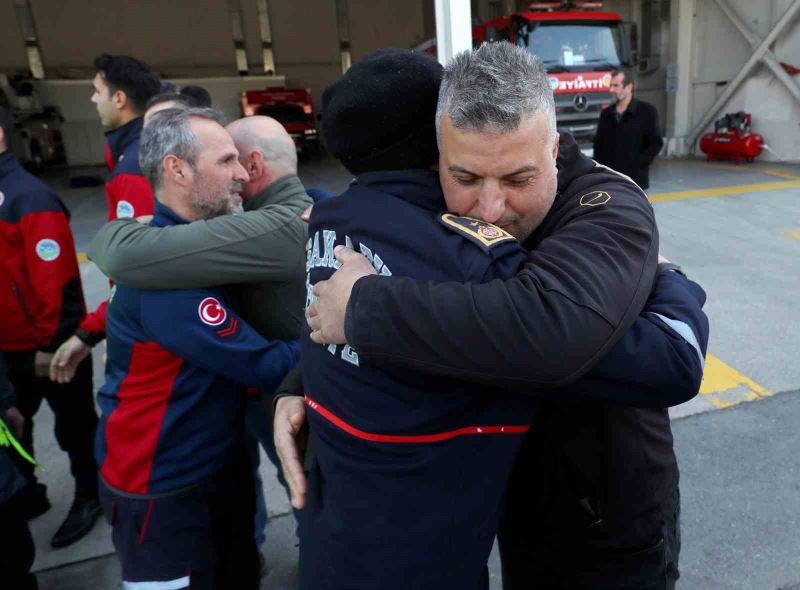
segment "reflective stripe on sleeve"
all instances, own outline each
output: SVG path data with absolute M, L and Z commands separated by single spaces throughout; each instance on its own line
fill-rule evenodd
M 124 590 L 180 590 L 190 588 L 190 580 L 189 576 L 183 576 L 185 577 L 167 581 L 143 581 L 137 582 L 123 581 L 123 586 Z
M 677 333 L 679 335 L 690 345 L 694 348 L 700 360 L 701 365 L 704 369 L 705 359 L 699 344 L 697 338 L 692 329 L 687 323 L 664 316 L 655 312 L 650 312 L 661 320 Z

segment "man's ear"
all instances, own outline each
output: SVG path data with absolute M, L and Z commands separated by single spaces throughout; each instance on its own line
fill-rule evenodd
M 188 186 L 193 181 L 193 172 L 188 164 L 183 160 L 174 155 L 169 154 L 162 160 L 163 176 L 165 180 L 169 179 L 170 182 L 182 187 Z
M 257 150 L 252 150 L 246 157 L 245 166 L 244 166 L 249 176 L 251 181 L 259 179 L 265 174 L 266 170 L 265 171 L 266 164 L 262 153 Z
M 128 104 L 128 100 L 127 96 L 124 91 L 120 90 L 116 90 L 111 97 L 112 104 L 114 105 L 117 110 L 121 110 L 125 108 Z
M 556 131 L 553 143 L 553 150 L 552 157 L 553 155 L 553 160 L 556 161 L 558 156 L 560 139 L 560 134 Z
M 6 145 L 6 140 L 5 133 L 2 127 L 0 127 L 0 152 L 4 151 L 10 148 L 10 146 Z

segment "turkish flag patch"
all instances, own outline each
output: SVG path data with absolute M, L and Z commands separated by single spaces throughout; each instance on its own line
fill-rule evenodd
M 207 297 L 202 300 L 198 308 L 198 313 L 202 322 L 210 326 L 214 327 L 222 325 L 227 320 L 227 312 L 220 302 L 215 297 Z

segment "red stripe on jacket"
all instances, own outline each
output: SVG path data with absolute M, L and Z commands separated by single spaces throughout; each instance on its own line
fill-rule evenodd
M 366 432 L 351 425 L 340 418 L 318 403 L 305 396 L 306 405 L 327 420 L 349 434 L 360 439 L 372 442 L 391 443 L 399 444 L 406 443 L 429 443 L 440 442 L 461 436 L 499 434 L 520 434 L 528 432 L 530 425 L 502 425 L 468 426 L 453 430 L 422 435 L 386 435 Z
M 121 173 L 114 175 L 110 183 L 106 183 L 106 193 L 108 205 L 108 217 L 109 221 L 117 219 L 117 213 L 120 202 L 125 201 L 131 208 L 130 217 L 136 217 L 147 215 L 152 215 L 154 211 L 154 197 L 152 187 L 143 175 Z M 106 311 L 107 301 L 103 301 L 96 310 L 88 314 L 79 327 L 92 335 L 99 335 L 104 334 L 106 326 Z
M 42 349 L 52 351 L 58 346 L 57 335 L 62 338 L 73 330 L 85 312 L 73 237 L 66 214 L 62 211 L 40 211 L 24 215 L 16 225 L 0 223 L 0 237 L 8 236 L 12 245 L 8 248 L 0 247 L 3 258 L 0 266 L 6 266 L 7 278 L 11 283 L 8 294 L 2 294 L 10 300 L 0 302 L 0 306 L 4 311 L 7 331 L 0 340 L 0 347 L 6 350 L 23 350 Z M 79 306 L 65 314 L 63 309 L 65 288 L 71 282 L 70 288 L 79 291 L 70 293 L 70 298 Z M 56 242 L 58 250 L 56 256 L 52 258 L 53 249 L 45 256 L 40 245 Z M 68 322 L 70 326 L 63 326 L 62 322 Z
M 136 342 L 133 347 L 127 375 L 120 385 L 117 394 L 119 403 L 109 416 L 105 426 L 106 456 L 100 471 L 104 479 L 112 487 L 132 494 L 146 494 L 163 422 L 171 397 L 174 383 L 184 363 L 183 359 L 170 353 L 154 342 Z

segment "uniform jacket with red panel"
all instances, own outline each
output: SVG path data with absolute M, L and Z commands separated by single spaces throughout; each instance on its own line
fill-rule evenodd
M 108 206 L 108 221 L 120 218 L 131 218 L 153 214 L 154 206 L 154 197 L 152 188 L 140 169 L 139 162 L 139 153 L 140 139 L 144 119 L 140 117 L 106 133 L 107 141 L 105 157 L 110 172 L 106 182 L 106 194 Z M 105 318 L 107 302 L 102 302 L 96 311 L 89 314 L 81 325 L 80 338 L 92 345 L 105 337 Z
M 108 307 L 108 357 L 105 382 L 97 396 L 102 415 L 96 438 L 96 456 L 103 482 L 115 490 L 130 494 L 148 496 L 176 491 L 196 484 L 231 462 L 241 447 L 244 422 L 245 385 L 272 392 L 297 362 L 299 347 L 297 342 L 267 341 L 242 320 L 230 306 L 230 294 L 223 289 L 143 290 L 117 283 Z M 162 227 L 186 222 L 162 204 L 157 204 L 152 226 Z
M 10 152 L 0 153 L 0 350 L 17 351 L 41 350 L 52 352 L 75 331 L 86 312 L 72 233 L 69 224 L 69 212 L 58 196 L 43 183 L 25 170 Z

